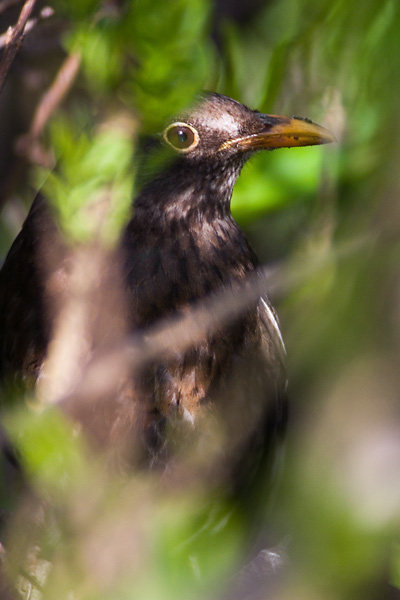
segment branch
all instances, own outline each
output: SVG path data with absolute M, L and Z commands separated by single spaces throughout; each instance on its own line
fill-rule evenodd
M 25 27 L 35 5 L 36 0 L 26 0 L 20 14 L 17 24 L 12 28 L 10 27 L 7 33 L 7 38 L 5 42 L 5 50 L 0 65 L 0 94 L 4 86 L 9 70 L 22 43 L 24 37 Z
M 33 163 L 52 168 L 54 161 L 53 157 L 41 146 L 40 137 L 47 122 L 66 96 L 72 85 L 79 71 L 81 59 L 79 52 L 68 55 L 63 63 L 50 87 L 44 94 L 35 112 L 29 132 L 25 135 L 21 136 L 17 142 L 16 149 L 18 154 L 25 157 Z
M 26 23 L 24 31 L 24 35 L 26 34 L 34 28 L 38 22 L 40 22 L 54 15 L 54 10 L 50 7 L 44 7 L 40 12 L 40 13 L 37 17 L 29 19 Z M 0 49 L 6 46 L 7 42 L 9 39 L 9 31 L 0 35 Z M 0 15 L 1 13 L 1 4 L 0 6 Z
M 229 324 L 267 293 L 273 297 L 282 296 L 301 285 L 333 262 L 344 260 L 370 246 L 373 241 L 368 235 L 308 261 L 304 264 L 291 264 L 279 265 L 273 269 L 265 267 L 248 278 L 244 284 L 226 287 L 213 297 L 200 302 L 184 315 L 165 319 L 148 328 L 144 333 L 136 333 L 121 342 L 118 346 L 99 355 L 83 370 L 72 393 L 54 401 L 65 405 L 77 403 L 81 405 L 95 401 L 102 395 L 112 394 L 119 384 L 121 377 L 129 373 L 136 372 L 148 364 L 185 351 Z

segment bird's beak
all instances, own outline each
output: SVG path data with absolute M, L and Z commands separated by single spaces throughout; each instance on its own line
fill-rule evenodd
M 264 149 L 289 148 L 289 147 L 317 145 L 335 142 L 336 138 L 333 134 L 323 127 L 313 123 L 310 120 L 297 117 L 291 117 L 272 115 L 267 115 L 259 114 L 259 118 L 266 127 L 260 132 L 239 138 L 230 140 L 221 145 L 220 150 L 230 147 L 235 147 L 240 150 L 245 151 L 254 151 Z

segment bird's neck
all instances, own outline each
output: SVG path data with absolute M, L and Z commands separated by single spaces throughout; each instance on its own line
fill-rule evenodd
M 145 220 L 148 224 L 169 230 L 174 229 L 177 222 L 183 230 L 211 224 L 220 220 L 230 218 L 230 204 L 233 188 L 244 162 L 236 159 L 234 162 L 221 164 L 209 161 L 194 164 L 184 160 L 177 161 L 174 166 L 147 185 L 135 202 L 135 218 Z
M 204 162 L 192 164 L 188 161 L 180 161 L 145 188 L 135 202 L 133 219 L 131 223 L 131 241 L 135 237 L 141 241 L 139 252 L 153 251 L 155 246 L 159 247 L 161 265 L 170 260 L 171 255 L 187 258 L 193 257 L 193 265 L 197 264 L 198 272 L 195 265 L 190 279 L 198 278 L 203 279 L 204 288 L 210 289 L 230 280 L 243 278 L 256 266 L 257 260 L 244 234 L 231 215 L 230 204 L 233 188 L 244 162 L 237 159 L 233 162 L 220 164 Z
M 220 173 L 219 180 L 207 173 L 174 170 L 164 175 L 144 189 L 136 201 L 134 215 L 127 227 L 123 241 L 123 245 L 127 260 L 127 276 L 128 288 L 135 291 L 135 318 L 142 324 L 183 307 L 188 303 L 203 298 L 233 280 L 242 280 L 257 266 L 257 260 L 243 233 L 230 214 L 230 200 L 234 182 L 240 170 L 239 166 L 236 172 Z

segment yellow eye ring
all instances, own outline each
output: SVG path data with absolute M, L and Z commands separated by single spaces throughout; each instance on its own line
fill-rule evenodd
M 196 129 L 184 122 L 175 122 L 168 126 L 163 133 L 163 137 L 168 144 L 176 150 L 182 153 L 186 153 L 191 151 L 199 144 L 199 136 Z

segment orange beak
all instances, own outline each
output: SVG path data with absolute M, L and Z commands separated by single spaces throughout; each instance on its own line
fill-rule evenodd
M 240 150 L 247 151 L 255 151 L 264 149 L 288 148 L 292 147 L 318 145 L 335 142 L 336 138 L 333 134 L 323 127 L 313 123 L 310 120 L 297 117 L 291 117 L 272 115 L 266 115 L 260 114 L 260 119 L 266 127 L 260 132 L 243 137 L 229 140 L 221 145 L 219 149 L 222 150 L 229 147 L 236 147 Z

